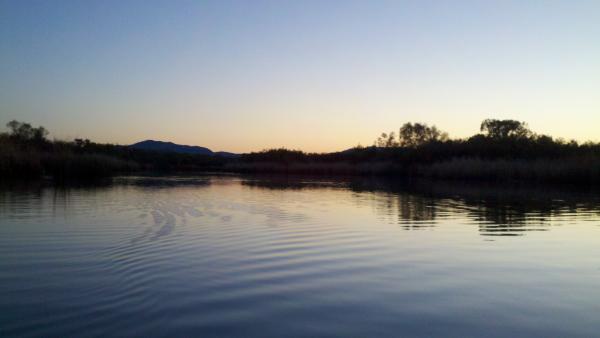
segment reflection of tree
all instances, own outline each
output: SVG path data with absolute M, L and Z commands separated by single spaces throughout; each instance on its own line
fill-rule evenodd
M 516 209 L 510 205 L 498 205 L 494 206 L 485 206 L 481 207 L 475 211 L 471 211 L 471 217 L 477 221 L 479 225 L 479 229 L 482 235 L 493 236 L 514 236 L 523 235 L 523 232 L 530 231 L 546 231 L 549 224 L 547 220 L 551 217 L 551 213 L 535 211 L 529 211 Z
M 110 180 L 82 181 L 66 182 L 62 184 L 57 184 L 42 180 L 34 181 L 16 181 L 0 184 L 0 214 L 10 215 L 13 217 L 37 217 L 51 215 L 55 217 L 67 214 L 70 210 L 71 196 L 73 192 L 89 194 L 104 190 L 110 187 Z
M 374 199 L 374 207 L 377 213 L 401 225 L 407 230 L 415 230 L 434 226 L 436 215 L 435 201 L 429 198 L 416 195 L 392 193 L 382 193 Z
M 4 184 L 0 186 L 0 214 L 15 217 L 35 216 L 35 213 L 43 210 L 42 205 L 44 200 L 43 195 L 47 193 L 40 184 L 34 184 L 26 182 L 20 182 L 14 183 L 7 185 Z
M 490 191 L 473 195 L 464 195 L 461 200 L 469 209 L 468 217 L 478 222 L 481 234 L 489 236 L 518 236 L 530 231 L 543 231 L 548 230 L 552 220 L 561 217 L 572 217 L 576 215 L 579 219 L 600 214 L 595 195 L 586 193 L 529 188 L 501 188 L 497 191 Z
M 554 188 L 526 187 L 486 184 L 472 185 L 460 183 L 448 183 L 419 181 L 411 183 L 380 180 L 363 180 L 352 182 L 350 186 L 355 191 L 363 192 L 368 191 L 373 193 L 374 208 L 377 213 L 394 220 L 408 230 L 420 229 L 434 226 L 443 218 L 449 216 L 465 217 L 468 221 L 478 224 L 481 236 L 512 236 L 521 235 L 529 231 L 544 231 L 549 229 L 550 221 L 558 217 L 572 217 L 577 214 L 578 219 L 600 215 L 600 201 L 597 194 L 591 192 Z

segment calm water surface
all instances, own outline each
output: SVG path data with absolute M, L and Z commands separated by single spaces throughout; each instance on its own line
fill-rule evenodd
M 394 337 L 593 337 L 600 333 L 600 204 L 596 194 L 561 190 L 418 183 L 409 186 L 378 181 L 330 181 L 319 179 L 270 179 L 211 176 L 191 178 L 120 178 L 107 185 L 90 187 L 14 186 L 0 189 L 0 337 L 37 337 L 132 336 L 145 337 L 296 337 Z

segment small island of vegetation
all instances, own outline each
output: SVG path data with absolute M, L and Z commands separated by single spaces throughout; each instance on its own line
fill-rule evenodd
M 106 177 L 119 174 L 179 172 L 208 172 L 271 173 L 324 175 L 387 175 L 405 178 L 422 177 L 441 179 L 508 181 L 557 182 L 594 185 L 600 183 L 600 144 L 591 142 L 581 143 L 559 139 L 533 133 L 523 121 L 488 119 L 481 123 L 479 134 L 463 139 L 453 139 L 436 127 L 421 123 L 406 123 L 397 132 L 382 133 L 370 147 L 358 146 L 344 151 L 328 153 L 307 153 L 297 150 L 273 149 L 232 156 L 180 153 L 139 149 L 128 146 L 96 143 L 86 139 L 76 139 L 72 141 L 48 140 L 48 131 L 43 127 L 34 127 L 28 123 L 12 121 L 7 124 L 8 132 L 0 133 L 0 174 L 2 179 L 51 177 L 56 180 Z

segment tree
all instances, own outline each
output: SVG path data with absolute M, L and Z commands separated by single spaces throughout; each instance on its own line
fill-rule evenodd
M 32 141 L 40 143 L 45 142 L 48 132 L 45 128 L 41 126 L 37 128 L 32 127 L 30 123 L 25 123 L 13 120 L 5 125 L 10 129 L 10 135 L 11 137 L 21 141 Z
M 531 136 L 532 132 L 528 128 L 527 123 L 514 120 L 507 120 L 487 119 L 481 123 L 480 130 L 485 133 L 489 137 L 498 139 L 511 138 L 527 138 Z
M 90 146 L 91 145 L 91 141 L 89 139 L 85 139 L 77 138 L 73 140 L 76 147 L 77 148 L 85 148 Z
M 385 147 L 387 148 L 396 147 L 400 144 L 396 141 L 396 137 L 394 132 L 390 132 L 389 134 L 383 133 L 381 135 L 375 142 L 376 147 Z
M 431 126 L 431 127 L 424 123 L 406 123 L 400 128 L 399 135 L 399 145 L 406 147 L 416 147 L 431 142 L 448 140 L 448 134 L 439 130 L 436 126 Z

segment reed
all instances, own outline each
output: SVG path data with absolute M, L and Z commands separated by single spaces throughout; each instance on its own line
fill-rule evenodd
M 47 176 L 61 180 L 74 179 L 107 177 L 112 175 L 134 171 L 139 167 L 136 163 L 101 154 L 78 154 L 66 149 L 56 150 L 52 148 L 48 150 L 37 149 L 36 147 L 24 146 L 0 141 L 0 180 L 5 180 L 17 178 L 31 178 Z
M 511 180 L 518 181 L 545 182 L 578 183 L 600 183 L 600 160 L 596 158 L 573 158 L 556 160 L 548 159 L 526 160 L 520 159 L 512 160 L 502 159 L 498 160 L 463 158 L 420 166 L 411 174 L 418 176 L 446 179 L 501 181 L 507 181 Z
M 138 169 L 138 165 L 135 163 L 104 155 L 98 154 L 76 154 L 68 152 L 56 153 L 42 155 L 42 165 L 46 174 L 60 180 L 77 179 L 84 179 L 108 177 L 116 174 L 132 172 Z

